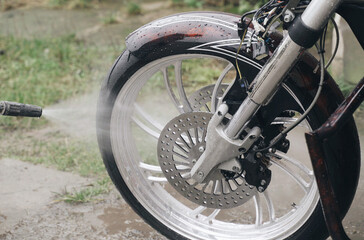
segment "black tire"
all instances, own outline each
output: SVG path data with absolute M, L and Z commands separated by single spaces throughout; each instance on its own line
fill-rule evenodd
M 128 50 L 121 54 L 115 63 L 108 77 L 103 84 L 100 94 L 97 116 L 97 129 L 99 146 L 107 170 L 115 185 L 125 199 L 136 212 L 148 223 L 158 231 L 170 239 L 228 239 L 242 239 L 238 232 L 231 232 L 231 234 L 223 235 L 223 227 L 219 227 L 218 236 L 210 235 L 215 232 L 204 227 L 192 227 L 185 222 L 186 226 L 180 226 L 187 218 L 177 223 L 171 221 L 169 217 L 158 211 L 158 207 L 148 203 L 153 186 L 158 184 L 149 183 L 144 169 L 139 171 L 131 158 L 122 158 L 127 150 L 125 144 L 133 140 L 125 131 L 130 131 L 135 126 L 120 127 L 120 122 L 127 123 L 132 121 L 128 115 L 134 111 L 130 101 L 120 107 L 120 101 L 130 96 L 137 98 L 137 95 L 127 95 L 136 90 L 130 82 L 135 81 L 136 85 L 143 74 L 143 70 L 148 71 L 151 66 L 164 59 L 172 59 L 182 56 L 190 56 L 183 47 L 169 51 L 164 46 L 153 50 L 154 55 L 138 59 Z M 326 147 L 330 155 L 330 172 L 335 179 L 334 184 L 343 218 L 349 208 L 356 190 L 360 166 L 360 153 L 356 128 L 353 119 L 330 140 Z M 312 72 L 318 62 L 311 56 L 305 55 L 302 60 L 292 72 L 284 87 L 279 91 L 269 107 L 262 111 L 261 115 L 268 118 L 283 110 L 291 110 L 302 112 L 302 107 L 307 108 L 311 102 L 317 88 L 318 75 Z M 302 220 L 286 231 L 281 227 L 275 231 L 271 232 L 261 229 L 245 239 L 264 238 L 280 239 L 284 238 L 297 239 L 325 239 L 328 235 L 319 202 L 317 193 L 312 193 L 314 197 L 307 213 L 301 213 Z M 321 125 L 336 108 L 343 98 L 340 91 L 331 78 L 327 75 L 323 93 L 307 120 L 311 128 L 315 129 Z M 257 69 L 243 62 L 240 64 L 241 72 L 249 74 L 250 80 L 257 73 Z M 216 56 L 234 64 L 234 59 L 220 54 L 205 52 L 191 52 L 195 54 L 201 54 L 207 56 Z M 174 206 L 168 206 L 172 215 L 178 213 L 173 211 Z M 315 184 L 311 184 L 312 192 L 317 191 L 314 188 Z M 138 192 L 140 187 L 144 189 Z M 164 200 L 156 197 L 159 201 Z M 120 144 L 117 139 L 122 140 Z M 169 194 L 174 194 L 173 190 Z

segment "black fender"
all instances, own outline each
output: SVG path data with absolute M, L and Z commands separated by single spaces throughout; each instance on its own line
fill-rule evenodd
M 198 53 L 209 54 L 223 58 L 235 65 L 236 53 L 240 43 L 239 31 L 243 31 L 238 26 L 240 16 L 230 14 L 214 12 L 191 12 L 178 14 L 154 21 L 136 30 L 126 38 L 126 50 L 116 61 L 102 87 L 98 107 L 98 137 L 100 149 L 111 176 L 114 182 L 123 182 L 115 164 L 112 159 L 110 139 L 106 137 L 110 131 L 109 122 L 113 105 L 118 92 L 130 76 L 128 68 L 139 68 L 152 61 L 173 54 L 194 54 Z M 334 176 L 339 191 L 337 195 L 342 215 L 345 215 L 354 196 L 359 177 L 360 165 L 360 155 L 359 142 L 355 123 L 352 118 L 341 131 L 337 133 L 337 137 L 331 142 L 328 151 L 336 151 L 335 157 L 330 162 L 328 167 L 331 173 L 341 172 L 342 176 Z M 318 65 L 318 61 L 308 53 L 304 53 L 301 59 L 293 69 L 283 84 L 291 84 L 302 93 L 301 99 L 312 98 L 316 93 L 320 79 L 320 71 L 315 71 Z M 317 103 L 321 109 L 312 109 L 320 114 L 328 117 L 338 106 L 344 98 L 337 85 L 326 71 L 325 76 L 325 84 L 321 95 Z M 269 119 L 277 113 L 282 105 L 291 104 L 293 95 L 282 86 L 280 94 L 278 94 L 272 99 L 271 106 L 259 112 L 264 119 Z M 253 66 L 255 70 L 244 73 L 248 80 L 252 81 L 265 63 L 265 59 L 258 61 L 253 59 L 250 54 L 242 49 L 237 57 L 241 70 L 247 65 Z M 270 47 L 270 55 L 275 50 L 282 38 L 279 34 L 271 33 L 272 43 Z M 307 108 L 310 103 L 306 102 L 303 106 L 291 106 L 302 112 L 302 108 Z M 135 201 L 132 198 L 126 201 Z M 136 208 L 137 212 L 143 211 Z M 322 119 L 321 124 L 326 120 Z M 345 187 L 349 185 L 354 187 Z M 313 126 L 317 128 L 321 126 Z

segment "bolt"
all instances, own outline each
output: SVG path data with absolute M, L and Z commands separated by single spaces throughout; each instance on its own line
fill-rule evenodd
M 282 147 L 286 148 L 287 146 L 288 148 L 288 141 L 287 143 L 286 141 L 282 143 Z
M 198 150 L 200 151 L 198 152 L 202 152 L 201 153 L 205 151 L 203 150 L 205 150 L 203 146 L 200 146 Z
M 201 171 L 198 172 L 198 177 L 201 178 L 204 176 L 204 173 Z
M 265 185 L 266 183 L 266 181 L 265 180 L 261 180 L 261 185 Z
M 244 148 L 240 148 L 239 151 L 243 153 L 247 152 L 246 151 L 246 149 Z
M 193 159 L 192 162 L 194 164 L 197 162 L 196 159 Z
M 264 169 L 261 165 L 259 169 L 262 173 L 264 170 Z
M 255 139 L 257 137 L 254 135 L 249 136 L 250 139 Z
M 264 188 L 260 186 L 259 188 L 258 186 L 258 191 L 261 192 L 265 191 L 264 190 Z
M 284 16 L 284 22 L 290 22 L 291 20 L 291 18 L 288 14 Z
M 256 158 L 260 159 L 263 155 L 261 152 L 257 152 L 256 154 Z
M 235 172 L 239 172 L 240 170 L 240 168 L 236 166 L 233 166 L 232 170 Z
M 275 153 L 276 151 L 276 149 L 274 148 L 269 148 L 269 150 L 267 150 L 271 153 Z
M 284 22 L 288 22 L 286 23 L 293 21 L 295 17 L 294 13 L 293 13 L 289 10 L 287 10 L 285 15 L 284 16 Z

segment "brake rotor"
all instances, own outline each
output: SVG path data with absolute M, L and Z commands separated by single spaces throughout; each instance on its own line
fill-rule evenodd
M 191 112 L 182 114 L 170 121 L 161 132 L 158 143 L 158 159 L 162 170 L 169 183 L 182 195 L 194 203 L 211 208 L 224 209 L 236 207 L 243 204 L 256 194 L 256 188 L 248 184 L 241 173 L 233 178 L 227 178 L 226 173 L 216 168 L 208 175 L 204 183 L 199 183 L 191 178 L 190 172 L 192 168 L 204 151 L 206 146 L 206 136 L 208 124 L 213 114 L 205 112 Z
M 210 112 L 211 108 L 212 98 L 212 94 L 216 85 L 212 84 L 204 87 L 196 91 L 189 96 L 188 100 L 190 104 L 193 111 L 205 111 Z M 228 87 L 229 85 L 225 83 L 221 83 L 217 90 L 216 98 L 221 98 Z

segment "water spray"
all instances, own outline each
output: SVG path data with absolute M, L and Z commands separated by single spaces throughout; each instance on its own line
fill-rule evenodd
M 38 118 L 42 116 L 42 108 L 38 106 L 13 102 L 5 101 L 1 101 L 0 104 L 0 113 L 1 115 L 12 116 L 31 117 L 33 117 Z

